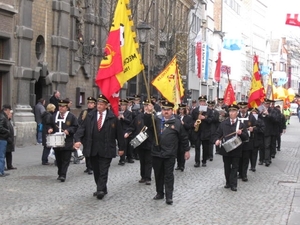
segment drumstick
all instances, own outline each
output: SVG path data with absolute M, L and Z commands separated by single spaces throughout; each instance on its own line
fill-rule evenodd
M 233 132 L 225 136 L 224 135 L 224 139 L 225 138 L 232 135 L 236 133 L 238 131 L 234 131 L 236 132 Z M 221 140 L 223 137 L 221 138 L 219 139 Z M 254 125 L 253 128 L 255 127 Z M 248 127 L 247 129 L 249 129 Z

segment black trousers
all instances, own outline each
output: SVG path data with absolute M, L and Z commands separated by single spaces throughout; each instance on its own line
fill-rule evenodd
M 54 149 L 55 152 L 55 156 L 58 169 L 58 176 L 61 176 L 66 178 L 67 171 L 70 163 L 71 153 L 72 155 L 72 150 L 58 150 Z
M 258 153 L 259 147 L 257 146 L 258 147 L 254 147 L 252 151 L 250 151 L 250 159 L 251 169 L 255 169 L 257 163 Z
M 177 166 L 181 168 L 185 168 L 185 151 L 178 150 L 177 155 Z
M 112 158 L 105 158 L 97 155 L 95 156 L 91 156 L 91 162 L 94 174 L 94 180 L 97 186 L 97 192 L 101 191 L 106 192 L 107 192 L 107 184 L 109 168 L 112 160 Z
M 213 159 L 213 155 L 214 145 L 212 142 L 209 142 L 209 148 L 208 159 Z
M 85 160 L 86 168 L 90 170 L 94 170 L 92 169 L 91 158 L 89 157 L 85 157 Z
M 252 151 L 253 150 L 243 150 L 242 152 L 242 156 L 239 161 L 239 167 L 238 171 L 240 176 L 243 178 L 247 178 L 248 167 L 249 165 L 250 155 Z
M 174 174 L 175 158 L 167 158 L 153 157 L 152 160 L 155 177 L 156 186 L 156 190 L 157 194 L 164 195 L 164 188 L 165 190 L 166 198 L 168 199 L 172 199 L 173 195 L 174 185 Z
M 208 161 L 209 153 L 209 140 L 202 140 L 202 154 L 203 152 L 202 157 L 202 163 L 206 163 L 207 159 Z
M 5 156 L 6 158 L 6 168 L 12 168 L 13 167 L 12 164 L 12 152 L 6 152 Z
M 274 135 L 270 136 L 266 136 L 264 139 L 265 149 L 264 154 L 264 158 L 266 163 L 270 163 L 271 161 L 271 156 L 275 156 L 276 154 L 276 136 L 272 136 Z
M 226 185 L 228 185 L 231 187 L 237 187 L 237 175 L 239 164 L 240 157 L 235 157 L 223 156 L 224 169 L 226 182 Z
M 151 150 L 143 149 L 144 148 L 140 147 L 141 146 L 137 147 L 138 154 L 140 159 L 140 172 L 141 178 L 147 181 L 151 181 L 152 165 L 152 161 Z
M 125 139 L 123 140 L 125 140 L 126 148 L 124 151 L 124 153 L 121 157 L 120 155 L 120 160 L 118 161 L 122 162 L 121 161 L 125 162 L 125 158 L 130 159 L 134 158 L 133 157 L 133 148 L 130 144 L 131 139 L 127 138 Z
M 45 146 L 44 145 L 41 161 L 42 159 L 42 163 L 48 163 L 48 158 L 51 148 L 49 148 Z
M 195 161 L 196 163 L 200 163 L 200 153 L 201 143 L 202 143 L 200 139 L 201 138 L 197 138 L 195 141 Z

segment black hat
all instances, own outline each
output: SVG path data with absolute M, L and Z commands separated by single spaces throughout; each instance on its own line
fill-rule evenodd
M 206 101 L 207 100 L 207 96 L 206 95 L 203 95 L 199 96 L 198 100 L 201 101 Z
M 148 105 L 149 103 L 149 99 L 147 99 L 141 103 L 144 105 Z M 151 101 L 151 103 L 152 103 L 152 102 Z
M 4 104 L 2 107 L 3 110 L 7 110 L 6 109 L 12 110 L 11 105 L 7 104 Z
M 182 108 L 186 108 L 187 105 L 183 103 L 181 104 L 179 104 L 178 107 L 182 109 Z
M 259 113 L 259 109 L 255 107 L 254 108 L 250 108 L 249 110 L 250 112 L 254 112 Z
M 58 103 L 59 106 L 66 106 L 71 102 L 67 99 L 62 99 L 64 100 L 59 100 Z
M 154 96 L 150 96 L 150 99 L 152 100 L 156 100 L 158 99 Z
M 220 102 L 223 102 L 224 100 L 224 98 L 218 98 L 219 103 Z
M 133 94 L 133 98 L 136 100 L 140 100 L 140 95 L 135 94 L 134 96 Z
M 162 107 L 161 105 L 162 109 L 170 109 L 174 108 L 174 104 L 170 102 L 167 101 L 163 101 L 162 103 Z
M 273 101 L 273 100 L 265 98 L 264 101 L 264 103 L 272 103 Z
M 120 105 L 126 105 L 130 102 L 126 99 L 120 99 L 119 101 Z
M 98 101 L 93 97 L 91 96 L 87 98 L 87 102 L 90 103 L 95 103 Z
M 243 109 L 248 107 L 248 102 L 239 102 L 237 105 L 240 106 L 238 107 Z
M 159 99 L 160 103 L 164 103 L 162 102 L 167 101 L 164 97 L 162 97 L 160 98 Z
M 192 103 L 196 103 L 197 101 L 196 100 L 192 100 Z
M 210 105 L 215 105 L 215 102 L 213 101 L 207 101 L 207 104 Z
M 100 94 L 97 99 L 97 102 L 109 103 L 109 100 L 102 94 Z
M 236 110 L 236 112 L 239 108 L 236 104 L 232 104 L 228 106 L 228 107 L 229 112 L 231 110 Z

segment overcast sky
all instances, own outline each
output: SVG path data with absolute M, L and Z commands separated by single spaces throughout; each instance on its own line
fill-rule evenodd
M 286 18 L 286 14 L 289 13 L 296 13 L 300 14 L 300 5 L 300 0 L 283 0 L 285 1 L 277 0 L 269 0 L 269 4 L 268 4 L 270 9 L 268 17 L 268 19 L 272 33 L 273 38 L 283 37 L 284 36 L 288 37 L 291 33 L 300 37 L 300 27 L 293 26 L 287 25 L 285 24 Z

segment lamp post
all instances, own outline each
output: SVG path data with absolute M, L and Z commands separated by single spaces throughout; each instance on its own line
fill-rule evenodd
M 87 64 L 85 63 L 90 59 L 92 54 L 93 54 L 93 50 L 96 44 L 96 40 L 93 38 L 91 38 L 89 44 L 87 45 L 86 46 L 84 38 L 82 34 L 79 34 L 78 36 L 78 40 L 82 47 L 81 56 L 79 58 L 81 65 Z
M 151 28 L 151 26 L 145 22 L 140 22 L 142 23 L 139 23 L 137 27 L 136 27 L 138 31 L 139 43 L 141 44 L 142 56 L 142 61 L 144 64 L 145 66 L 144 59 L 144 49 L 146 42 L 147 44 L 148 38 L 148 33 Z M 150 83 L 150 75 L 149 70 L 147 76 L 148 81 L 147 82 L 148 89 L 149 91 Z M 137 82 L 136 80 L 137 85 L 136 87 L 137 95 L 139 92 L 139 84 L 138 86 L 139 80 L 139 76 L 137 76 Z

